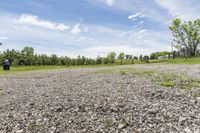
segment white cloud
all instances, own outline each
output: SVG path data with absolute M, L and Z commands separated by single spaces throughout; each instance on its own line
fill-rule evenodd
M 110 6 L 114 6 L 113 5 L 115 1 L 116 0 L 106 0 L 108 5 Z
M 142 34 L 148 31 L 145 29 L 143 29 L 141 30 L 137 33 Z
M 142 24 L 145 22 L 143 21 L 138 22 L 141 24 Z
M 140 16 L 141 14 L 142 13 L 138 13 L 128 16 L 128 19 L 134 19 Z
M 128 33 L 124 32 L 117 35 L 117 36 L 121 37 L 127 35 L 127 34 Z
M 76 34 L 81 33 L 80 23 L 78 23 L 75 25 L 74 26 L 71 30 L 71 33 Z
M 61 23 L 52 23 L 54 22 L 39 19 L 38 16 L 36 16 L 28 14 L 22 14 L 18 20 L 20 23 L 25 24 L 33 25 L 41 27 L 50 29 L 55 30 L 64 31 L 69 29 L 69 26 L 65 25 Z

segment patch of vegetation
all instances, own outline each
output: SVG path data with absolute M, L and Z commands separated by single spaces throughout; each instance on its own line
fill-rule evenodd
M 121 70 L 118 72 L 122 75 L 127 75 L 127 71 L 125 70 Z
M 121 121 L 121 125 L 122 124 L 126 126 L 130 125 L 129 124 L 129 122 L 127 118 L 123 118 Z
M 30 122 L 28 124 L 28 128 L 27 126 L 28 130 L 34 130 L 37 126 L 35 121 Z
M 4 95 L 4 93 L 2 89 L 0 87 L 0 96 Z
M 102 69 L 104 70 L 99 70 L 94 73 L 98 74 L 112 74 L 117 72 L 117 70 L 115 69 Z
M 176 75 L 172 74 L 156 73 L 158 74 L 153 75 L 152 79 L 153 77 L 153 82 L 154 82 L 159 85 L 167 87 L 173 87 L 177 84 L 175 84 L 177 79 L 180 79 L 180 77 Z
M 159 85 L 167 87 L 171 87 L 175 86 L 175 83 L 174 83 L 170 81 L 165 81 L 163 82 Z
M 148 70 L 143 70 L 145 71 L 141 71 L 141 74 L 150 76 L 153 75 L 154 71 Z
M 180 88 L 190 90 L 193 88 L 199 88 L 200 87 L 200 83 L 196 80 L 190 79 L 192 80 L 183 80 L 181 81 L 177 84 Z
M 5 71 L 2 69 L 0 69 L 0 74 L 9 74 L 13 73 L 12 74 L 14 73 L 34 71 L 46 70 L 50 70 L 63 69 L 73 69 L 86 68 L 101 67 L 108 66 L 106 67 L 111 67 L 114 65 L 83 65 L 85 66 L 81 65 L 79 66 L 11 66 L 11 70 L 9 71 Z
M 107 128 L 111 128 L 115 125 L 114 124 L 113 120 L 109 118 L 110 119 L 106 119 L 105 122 L 105 127 Z
M 192 79 L 183 75 L 179 75 L 162 73 L 158 73 L 155 75 L 153 75 L 153 82 L 154 82 L 159 85 L 167 87 L 176 87 L 178 88 L 190 90 L 195 87 L 195 88 L 199 88 L 200 86 L 200 81 L 195 79 Z
M 132 69 L 132 71 L 129 71 L 133 74 L 134 74 L 142 76 L 151 76 L 156 72 L 152 70 L 150 70 L 136 69 Z
M 190 58 L 182 58 L 168 59 L 156 59 L 150 60 L 150 63 L 157 63 L 172 64 L 200 64 L 200 57 L 194 57 Z

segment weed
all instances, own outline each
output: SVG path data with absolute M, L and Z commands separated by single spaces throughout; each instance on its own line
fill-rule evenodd
M 105 126 L 106 128 L 110 128 L 114 126 L 114 124 L 113 120 L 109 118 L 110 119 L 106 119 L 105 122 Z
M 126 126 L 130 125 L 129 124 L 129 123 L 128 119 L 124 118 L 121 120 L 121 124 L 125 125 Z
M 29 122 L 28 126 L 28 130 L 34 130 L 36 127 L 37 126 L 35 121 L 31 121 L 33 122 Z

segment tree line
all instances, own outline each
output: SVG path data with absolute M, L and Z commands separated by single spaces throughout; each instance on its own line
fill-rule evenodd
M 123 60 L 129 60 L 133 64 L 135 60 L 138 60 L 138 57 L 132 55 L 126 54 L 123 52 L 118 55 L 114 52 L 111 52 L 105 57 L 98 56 L 96 59 L 88 58 L 84 56 L 77 56 L 77 58 L 72 58 L 65 56 L 59 57 L 55 54 L 53 54 L 50 56 L 49 56 L 45 54 L 35 54 L 34 49 L 35 48 L 29 47 L 24 47 L 23 50 L 20 51 L 12 49 L 12 50 L 7 49 L 1 53 L 0 54 L 0 61 L 2 62 L 6 59 L 8 59 L 13 66 L 21 66 L 40 65 L 64 65 L 68 66 L 83 65 L 87 65 L 106 64 L 112 64 L 116 63 L 117 60 L 120 61 L 120 64 L 123 64 Z M 140 58 L 141 61 L 144 61 L 145 57 L 147 57 L 148 56 L 144 56 L 144 59 L 142 55 L 142 59 Z

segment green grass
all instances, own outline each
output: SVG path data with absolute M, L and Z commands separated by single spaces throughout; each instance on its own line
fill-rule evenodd
M 135 60 L 133 61 L 130 59 L 126 60 L 124 60 L 122 61 L 123 65 L 136 64 L 144 64 L 146 63 L 139 60 Z M 115 63 L 115 65 L 121 65 L 121 60 L 116 60 Z
M 200 64 L 200 57 L 195 57 L 191 58 L 183 58 L 169 59 L 164 59 L 150 60 L 150 63 L 157 63 L 172 64 Z
M 101 64 L 103 65 L 84 65 L 80 66 L 82 65 L 78 66 L 46 66 L 48 65 L 44 66 L 11 66 L 11 70 L 9 71 L 5 71 L 2 69 L 0 69 L 0 74 L 9 74 L 21 72 L 36 71 L 43 70 L 47 70 L 62 69 L 71 69 L 86 68 L 98 67 L 111 66 L 117 66 L 114 64 L 105 64 L 107 65 Z
M 200 64 L 200 57 L 195 57 L 193 58 L 180 58 L 167 60 L 167 63 L 172 64 Z
M 4 70 L 0 69 L 0 74 L 14 73 L 19 72 L 34 71 L 38 70 L 42 70 L 59 69 L 65 69 L 69 68 L 73 69 L 78 68 L 86 68 L 95 67 L 112 66 L 116 66 L 121 64 L 121 60 L 116 60 L 114 64 L 108 64 L 94 65 L 90 65 L 74 66 L 42 66 L 11 66 L 11 71 L 2 71 Z M 184 58 L 170 59 L 166 59 L 150 60 L 149 63 L 151 64 L 155 63 L 170 64 L 200 64 L 200 57 L 195 57 L 193 58 Z M 145 64 L 145 63 L 139 60 L 134 60 L 134 64 L 132 61 L 133 60 L 123 60 L 123 65 L 138 64 Z
M 122 75 L 127 75 L 127 71 L 125 70 L 121 70 L 118 72 Z
M 58 69 L 67 68 L 63 66 L 11 66 L 11 70 L 9 71 L 5 71 L 2 69 L 0 69 L 0 74 L 7 74 L 11 73 L 24 72 L 30 71 L 43 70 Z

